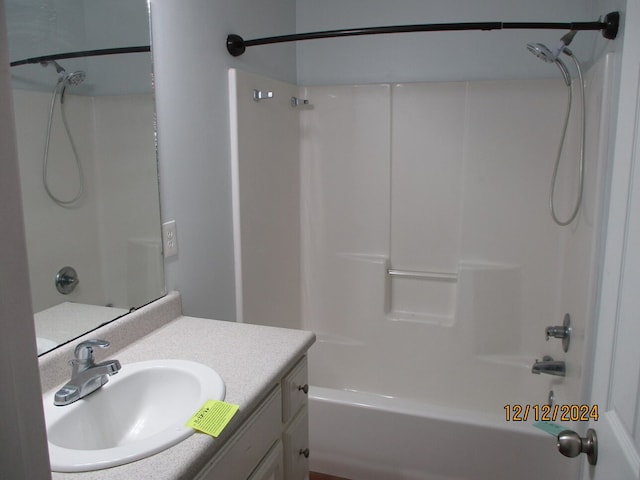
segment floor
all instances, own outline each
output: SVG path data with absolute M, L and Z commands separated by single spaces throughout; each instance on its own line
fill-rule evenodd
M 309 480 L 348 480 L 350 479 L 343 478 L 316 472 L 310 472 L 309 475 Z

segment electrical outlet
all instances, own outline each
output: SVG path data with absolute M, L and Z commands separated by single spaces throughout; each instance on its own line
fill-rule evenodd
M 162 231 L 163 245 L 164 257 L 167 258 L 175 256 L 178 254 L 177 236 L 176 224 L 175 220 L 171 220 L 162 224 Z

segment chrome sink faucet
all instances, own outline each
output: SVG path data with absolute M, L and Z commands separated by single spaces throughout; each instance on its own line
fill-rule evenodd
M 96 364 L 94 359 L 93 352 L 95 347 L 106 348 L 110 345 L 108 341 L 104 340 L 89 340 L 80 343 L 76 347 L 74 353 L 75 358 L 69 362 L 72 366 L 72 373 L 70 381 L 65 384 L 62 388 L 55 393 L 54 400 L 54 404 L 58 406 L 62 406 L 70 404 L 88 395 L 101 387 L 108 382 L 108 376 L 116 374 L 121 368 L 121 363 L 117 360 L 109 360 Z
M 532 373 L 537 374 L 543 373 L 551 375 L 560 376 L 565 376 L 566 369 L 564 361 L 556 361 L 550 356 L 544 356 L 542 361 L 536 360 L 532 368 Z

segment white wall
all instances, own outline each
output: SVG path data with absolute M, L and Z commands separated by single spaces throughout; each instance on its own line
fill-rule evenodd
M 293 0 L 246 0 L 230 2 L 222 0 L 189 0 L 178 2 L 171 0 L 151 0 L 159 144 L 159 170 L 161 186 L 163 220 L 175 219 L 177 223 L 179 255 L 166 261 L 166 282 L 168 288 L 182 291 L 185 314 L 229 320 L 235 320 L 235 306 L 231 195 L 230 140 L 228 116 L 227 68 L 235 66 L 290 82 L 295 81 L 295 48 L 291 45 L 262 47 L 249 52 L 239 59 L 233 59 L 224 48 L 227 34 L 236 33 L 248 38 L 277 34 L 295 30 L 295 4 Z
M 564 31 L 505 30 L 486 32 L 435 32 L 329 39 L 299 42 L 297 48 L 298 84 L 305 85 L 462 80 L 512 78 L 539 78 L 559 75 L 554 66 L 541 62 L 526 51 L 525 44 L 531 42 L 556 46 Z M 548 22 L 593 21 L 610 10 L 593 8 L 590 0 L 574 0 L 559 2 L 549 0 L 533 2 L 496 0 L 477 2 L 443 0 L 424 2 L 413 0 L 401 0 L 390 3 L 384 0 L 332 0 L 320 2 L 312 0 L 296 0 L 297 32 L 389 25 L 491 21 L 517 22 Z M 586 61 L 592 61 L 595 42 L 600 44 L 601 34 L 594 32 L 581 32 L 576 37 L 571 47 L 579 57 Z
M 0 393 L 0 407 L 5 417 L 0 428 L 0 475 L 4 478 L 50 478 L 49 465 L 36 354 L 35 335 L 30 304 L 30 293 L 20 190 L 17 153 L 10 84 L 8 47 L 5 27 L 4 2 L 0 0 L 0 159 L 0 220 L 5 230 L 0 243 L 0 378 L 2 386 Z

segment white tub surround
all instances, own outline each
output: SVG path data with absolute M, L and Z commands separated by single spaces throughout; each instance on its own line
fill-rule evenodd
M 561 79 L 437 82 L 299 87 L 256 75 L 232 69 L 230 79 L 238 311 L 247 322 L 281 325 L 284 318 L 297 319 L 301 310 L 302 326 L 318 333 L 319 343 L 310 351 L 312 385 L 368 392 L 498 414 L 506 403 L 545 403 L 550 390 L 562 385 L 571 402 L 583 397 L 585 347 L 592 315 L 604 172 L 607 167 L 607 115 L 612 59 L 605 57 L 586 74 L 587 129 L 585 187 L 581 214 L 570 229 L 556 226 L 548 213 L 548 196 L 568 92 Z M 564 215 L 574 199 L 579 135 L 575 113 L 568 131 L 556 198 Z M 557 340 L 545 341 L 545 327 L 561 324 L 565 313 L 570 313 L 574 334 L 568 354 Z M 531 365 L 545 354 L 567 362 L 566 378 L 531 374 Z M 254 89 L 272 92 L 272 98 L 255 102 L 252 95 Z M 309 101 L 306 106 L 291 106 L 291 96 Z M 256 306 L 271 305 L 264 316 Z
M 608 161 L 609 115 L 613 59 L 606 55 L 586 73 L 586 156 L 584 193 L 581 212 L 570 228 L 557 227 L 548 212 L 548 197 L 568 96 L 561 78 L 545 79 L 303 86 L 295 96 L 309 101 L 303 108 L 282 105 L 294 87 L 236 70 L 230 77 L 231 123 L 239 128 L 232 139 L 234 158 L 234 219 L 237 238 L 236 263 L 237 271 L 278 273 L 263 279 L 250 273 L 247 289 L 242 275 L 236 292 L 240 307 L 262 304 L 262 298 L 282 298 L 281 288 L 299 281 L 301 299 L 294 299 L 287 308 L 301 309 L 302 326 L 318 333 L 318 342 L 309 352 L 311 385 L 339 393 L 343 391 L 392 399 L 394 412 L 411 402 L 424 414 L 402 413 L 388 421 L 389 430 L 372 430 L 374 423 L 388 418 L 384 407 L 373 418 L 358 396 L 322 403 L 322 414 L 314 413 L 314 399 L 310 406 L 312 469 L 351 478 L 374 479 L 373 468 L 386 480 L 404 464 L 402 451 L 383 455 L 365 445 L 374 438 L 396 438 L 401 445 L 404 433 L 411 430 L 418 445 L 437 443 L 445 421 L 433 423 L 433 412 L 442 406 L 456 408 L 469 423 L 469 435 L 503 435 L 507 442 L 555 443 L 535 432 L 513 434 L 503 416 L 505 404 L 543 405 L 553 389 L 557 404 L 585 403 L 585 382 L 598 275 L 600 227 Z M 579 132 L 576 100 L 558 174 L 556 199 L 562 218 L 575 202 Z M 503 478 L 491 466 L 497 451 L 486 449 L 486 461 L 466 470 L 446 469 L 440 462 L 448 446 L 427 465 L 408 466 L 407 478 Z M 300 207 L 300 248 L 291 248 L 283 260 L 281 247 L 297 239 L 272 221 L 271 212 L 291 211 Z M 570 351 L 564 352 L 558 339 L 545 340 L 545 327 L 561 324 L 566 313 L 571 315 L 573 332 Z M 532 364 L 546 354 L 566 363 L 566 376 L 532 375 Z M 534 472 L 539 462 L 556 463 L 557 451 L 545 447 L 520 468 Z M 279 182 L 299 171 L 300 187 L 277 196 Z M 359 452 L 334 440 L 347 426 Z M 257 102 L 251 99 L 252 87 L 273 91 L 274 98 Z M 299 135 L 299 151 L 289 147 L 295 134 Z M 495 423 L 478 423 L 474 419 L 490 415 Z M 447 432 L 465 433 L 456 421 Z M 245 307 L 244 319 L 253 322 L 255 315 Z M 284 128 L 298 116 L 298 126 Z M 331 468 L 348 463 L 348 470 Z M 473 473 L 481 467 L 485 477 Z
M 548 212 L 548 193 L 566 105 L 566 88 L 560 79 L 483 81 L 307 87 L 300 92 L 314 107 L 301 113 L 302 297 L 303 326 L 317 332 L 320 342 L 313 348 L 310 375 L 313 385 L 370 392 L 461 408 L 497 413 L 508 402 L 544 403 L 550 389 L 563 382 L 573 402 L 582 398 L 584 347 L 592 312 L 602 181 L 606 166 L 606 115 L 610 66 L 605 58 L 587 74 L 587 159 L 585 192 L 580 217 L 571 228 L 556 227 Z M 564 216 L 575 198 L 577 144 L 576 115 L 572 115 L 556 196 Z M 564 353 L 558 340 L 545 341 L 545 326 L 561 324 L 565 313 L 570 313 L 575 327 L 570 352 Z M 534 359 L 547 355 L 567 362 L 566 378 L 530 374 Z
M 70 369 L 67 363 L 73 355 L 72 350 L 78 342 L 91 338 L 102 338 L 111 342 L 110 348 L 96 352 L 98 361 L 111 358 L 117 359 L 123 364 L 156 359 L 181 359 L 199 362 L 215 369 L 226 382 L 226 401 L 240 406 L 239 411 L 218 439 L 197 433 L 177 445 L 150 457 L 122 466 L 93 472 L 66 474 L 53 472 L 52 479 L 117 479 L 148 478 L 172 480 L 194 478 L 224 446 L 226 442 L 239 430 L 259 405 L 263 406 L 265 398 L 271 399 L 282 378 L 294 367 L 314 341 L 314 335 L 309 332 L 181 316 L 180 294 L 173 292 L 165 297 L 39 358 L 43 392 L 50 391 L 68 380 Z M 281 409 L 277 408 L 279 425 Z M 286 421 L 281 428 L 290 425 Z
M 292 99 L 298 96 L 297 87 L 260 76 L 229 69 L 230 111 L 235 118 L 231 122 L 232 172 L 234 211 L 234 238 L 236 297 L 236 321 L 299 329 L 301 316 L 300 245 L 300 178 L 298 108 L 292 105 Z M 273 97 L 258 101 L 253 99 L 255 90 L 270 93 Z

